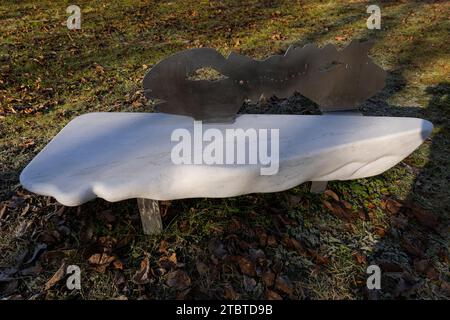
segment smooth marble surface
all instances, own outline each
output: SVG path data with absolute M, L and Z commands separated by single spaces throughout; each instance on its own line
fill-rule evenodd
M 260 175 L 260 165 L 175 165 L 171 160 L 171 150 L 176 143 L 171 141 L 171 134 L 174 129 L 183 128 L 193 131 L 193 120 L 189 117 L 156 113 L 90 113 L 75 118 L 31 161 L 21 174 L 20 181 L 25 188 L 35 193 L 54 197 L 61 203 L 68 206 L 77 206 L 98 196 L 111 202 L 132 198 L 145 198 L 159 200 L 169 200 L 196 197 L 227 197 L 256 192 L 275 192 L 285 190 L 307 181 L 347 180 L 377 175 L 392 167 L 414 151 L 431 133 L 432 124 L 425 120 L 413 118 L 371 117 L 332 115 L 311 116 L 297 115 L 240 115 L 233 124 L 203 124 L 203 129 L 216 128 L 222 131 L 228 128 L 279 128 L 279 172 L 274 175 Z

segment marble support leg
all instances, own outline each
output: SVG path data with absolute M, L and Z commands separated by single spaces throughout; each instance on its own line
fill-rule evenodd
M 137 198 L 137 201 L 141 219 L 143 228 L 144 234 L 149 235 L 156 235 L 162 233 L 162 221 L 160 213 L 160 209 L 158 201 L 150 199 Z

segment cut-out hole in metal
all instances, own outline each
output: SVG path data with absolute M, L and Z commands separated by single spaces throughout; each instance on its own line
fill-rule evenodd
M 228 78 L 228 77 L 222 74 L 217 70 L 213 68 L 209 67 L 203 67 L 194 71 L 194 72 L 187 76 L 186 80 L 195 81 L 203 80 L 212 81 L 218 81 L 223 80 Z

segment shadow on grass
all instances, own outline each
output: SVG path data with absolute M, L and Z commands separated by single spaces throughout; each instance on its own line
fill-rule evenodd
M 445 286 L 449 279 L 446 273 L 448 252 L 447 248 L 448 236 L 445 231 L 449 223 L 449 193 L 448 189 L 449 181 L 449 155 L 448 141 L 450 140 L 448 111 L 450 106 L 450 87 L 448 83 L 441 83 L 435 86 L 426 88 L 426 93 L 432 95 L 426 108 L 418 107 L 396 107 L 380 104 L 384 108 L 374 111 L 378 115 L 416 117 L 430 120 L 435 127 L 433 136 L 425 141 L 426 146 L 429 150 L 425 166 L 415 162 L 411 156 L 404 160 L 402 165 L 408 170 L 420 170 L 412 184 L 411 189 L 404 199 L 383 198 L 388 227 L 376 245 L 373 254 L 367 259 L 369 265 L 374 264 L 380 266 L 382 273 L 382 279 L 381 290 L 363 290 L 369 299 L 414 298 L 420 298 L 420 292 L 434 292 L 438 297 L 443 298 L 450 293 Z M 401 81 L 401 77 L 396 75 L 396 79 Z

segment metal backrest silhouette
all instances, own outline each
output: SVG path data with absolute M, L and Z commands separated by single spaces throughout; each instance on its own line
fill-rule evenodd
M 214 49 L 208 48 L 195 48 L 176 53 L 161 61 L 148 71 L 143 79 L 144 91 L 147 97 L 163 100 L 157 107 L 158 111 L 166 113 L 191 116 L 195 119 L 210 122 L 233 122 L 243 102 L 248 99 L 256 102 L 262 95 L 267 97 L 274 95 L 281 98 L 289 96 L 297 92 L 317 103 L 322 111 L 335 111 L 356 109 L 363 102 L 375 94 L 385 86 L 386 72 L 367 56 L 373 43 L 354 40 L 342 51 L 330 44 L 322 48 L 312 45 L 299 48 L 290 47 L 284 55 L 273 55 L 264 60 L 256 60 L 233 52 L 226 58 Z M 223 76 L 215 81 L 191 79 L 191 75 L 201 68 L 213 68 Z

